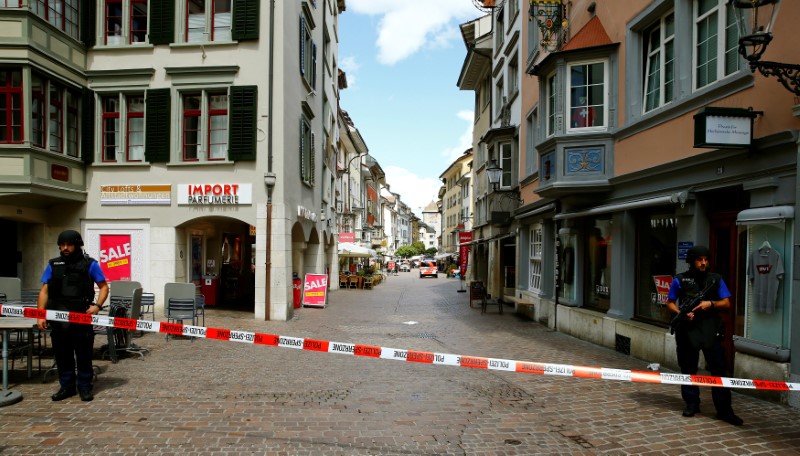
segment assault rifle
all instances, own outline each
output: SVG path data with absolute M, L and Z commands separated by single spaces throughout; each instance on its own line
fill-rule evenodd
M 679 306 L 679 312 L 674 316 L 670 322 L 670 334 L 674 334 L 677 329 L 683 321 L 686 315 L 690 312 L 704 299 L 706 294 L 713 288 L 717 286 L 718 282 L 716 278 L 711 278 L 710 282 L 705 289 L 691 299 L 684 301 L 682 300 Z

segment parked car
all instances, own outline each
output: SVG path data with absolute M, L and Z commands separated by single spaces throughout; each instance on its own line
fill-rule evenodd
M 405 262 L 401 262 L 399 266 L 399 271 L 402 272 L 410 272 L 410 268 L 411 270 L 409 263 Z
M 432 276 L 433 277 L 438 278 L 438 269 L 435 261 L 430 261 L 424 260 L 420 262 L 419 269 L 419 276 L 420 278 L 428 276 Z

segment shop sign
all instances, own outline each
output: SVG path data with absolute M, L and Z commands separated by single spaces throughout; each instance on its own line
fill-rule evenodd
M 755 111 L 739 108 L 722 108 L 708 107 L 703 109 L 694 116 L 695 122 L 695 129 L 694 148 L 733 148 L 750 147 L 752 140 L 753 121 L 757 114 Z
M 132 251 L 130 234 L 100 234 L 99 238 L 100 242 L 99 260 L 98 262 L 105 276 L 107 281 L 111 282 L 120 280 L 127 281 L 131 280 L 131 257 Z
M 355 241 L 355 233 L 353 232 L 340 232 L 338 235 L 338 241 L 341 242 L 345 242 L 354 243 Z
M 674 277 L 667 275 L 657 275 L 652 277 L 654 281 L 656 292 L 651 294 L 651 303 L 660 307 L 666 306 L 669 290 Z
M 678 259 L 685 261 L 687 258 L 688 251 L 695 245 L 692 241 L 678 241 Z
M 57 180 L 65 182 L 69 182 L 69 168 L 63 165 L 51 164 L 51 179 Z
M 461 277 L 465 277 L 467 271 L 468 263 L 468 259 L 470 247 L 469 244 L 472 240 L 472 231 L 463 231 L 459 233 L 459 253 L 460 271 Z
M 131 184 L 127 185 L 104 185 L 100 186 L 100 205 L 171 205 L 171 193 L 172 189 L 171 185 L 146 185 Z
M 326 303 L 326 297 L 328 281 L 328 277 L 327 274 L 306 274 L 304 279 L 303 302 L 303 306 L 325 307 Z
M 252 184 L 248 183 L 209 183 L 205 184 L 178 184 L 177 195 L 179 205 L 239 205 L 252 204 Z

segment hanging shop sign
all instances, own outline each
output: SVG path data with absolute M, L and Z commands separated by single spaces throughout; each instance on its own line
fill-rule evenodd
M 100 185 L 100 205 L 170 205 L 172 185 L 151 185 L 129 184 L 127 185 Z
M 341 242 L 345 242 L 354 243 L 355 241 L 355 233 L 353 232 L 340 232 L 338 235 L 338 241 Z
M 694 143 L 694 148 L 732 148 L 751 147 L 753 134 L 753 120 L 760 113 L 748 109 L 736 108 L 706 107 L 693 116 L 695 120 Z
M 208 183 L 204 184 L 178 184 L 177 189 L 178 205 L 190 205 L 194 206 L 203 205 L 239 205 L 252 204 L 252 184 L 248 183 Z

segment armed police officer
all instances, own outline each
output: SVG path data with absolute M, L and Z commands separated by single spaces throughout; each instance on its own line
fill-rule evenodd
M 699 354 L 702 350 L 710 374 L 714 376 L 726 376 L 725 355 L 721 340 L 724 335 L 722 323 L 719 313 L 730 309 L 730 291 L 720 275 L 709 271 L 710 251 L 706 246 L 694 246 L 688 251 L 686 260 L 689 265 L 689 270 L 679 274 L 674 278 L 669 291 L 667 306 L 670 311 L 678 315 L 677 325 L 675 331 L 677 358 L 681 373 L 695 375 L 698 371 Z M 742 424 L 743 420 L 734 414 L 731 404 L 731 391 L 724 387 L 713 387 L 711 392 L 713 402 L 717 412 L 717 418 L 737 426 Z M 691 417 L 700 412 L 700 391 L 698 386 L 681 385 L 681 395 L 687 406 L 681 415 Z M 685 308 L 685 303 L 691 303 L 691 308 Z M 682 303 L 683 311 L 677 304 Z
M 72 230 L 66 230 L 59 234 L 57 242 L 61 255 L 48 261 L 41 280 L 43 284 L 39 294 L 37 305 L 39 309 L 45 309 L 93 314 L 99 313 L 109 294 L 109 288 L 104 275 L 98 263 L 83 252 L 83 241 L 79 232 Z M 93 401 L 92 382 L 93 377 L 92 360 L 94 333 L 92 325 L 61 322 L 48 322 L 51 329 L 51 336 L 59 378 L 60 389 L 50 397 L 54 401 L 62 401 L 79 393 L 82 401 Z M 48 323 L 46 319 L 38 319 L 37 324 L 40 330 L 47 329 Z M 100 287 L 96 303 L 93 302 L 95 293 L 94 284 Z

